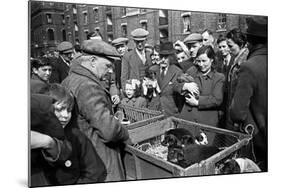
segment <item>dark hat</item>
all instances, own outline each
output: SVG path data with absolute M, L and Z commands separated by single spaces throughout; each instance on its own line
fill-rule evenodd
M 95 39 L 89 39 L 91 40 L 87 40 L 83 41 L 82 45 L 81 46 L 83 53 L 93 55 L 97 55 L 104 56 L 108 58 L 115 59 L 119 59 L 120 57 L 119 53 L 118 53 L 114 47 L 107 43 L 101 40 Z
M 187 44 L 193 44 L 191 43 L 201 42 L 203 39 L 202 35 L 198 33 L 193 33 L 189 35 L 184 39 L 184 41 L 183 42 Z
M 248 28 L 247 29 L 246 34 L 248 34 L 261 37 L 267 37 L 268 31 L 267 25 L 268 27 L 268 20 L 266 16 L 254 16 L 252 17 L 246 18 Z
M 134 30 L 131 32 L 131 34 L 133 38 L 133 40 L 142 41 L 146 39 L 146 38 L 149 34 L 149 32 L 141 28 L 138 28 Z
M 160 45 L 160 50 L 159 54 L 162 55 L 169 55 L 175 53 L 175 49 L 173 47 L 173 43 L 171 42 L 166 42 L 161 44 Z
M 128 38 L 127 38 L 122 37 L 115 39 L 112 41 L 112 45 L 115 46 L 117 46 L 123 44 L 127 44 L 129 40 Z
M 70 42 L 66 41 L 61 42 L 57 47 L 57 50 L 62 53 L 71 53 L 73 48 L 73 46 Z

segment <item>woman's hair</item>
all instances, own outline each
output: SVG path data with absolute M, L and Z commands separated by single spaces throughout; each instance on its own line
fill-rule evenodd
M 58 103 L 63 103 L 66 107 L 67 105 L 68 110 L 71 111 L 73 107 L 74 103 L 74 98 L 73 96 L 66 88 L 59 84 L 55 83 L 53 84 L 51 84 L 49 90 L 49 96 L 50 96 L 55 99 Z
M 225 36 L 221 35 L 220 35 L 217 40 L 217 45 L 219 45 L 219 43 L 223 42 L 221 41 L 226 41 L 227 39 Z
M 52 66 L 52 63 L 50 58 L 44 57 L 38 57 L 40 58 L 35 58 L 31 59 L 30 64 L 31 62 L 31 68 L 35 68 L 37 69 L 44 66 Z
M 235 42 L 240 48 L 242 48 L 246 45 L 247 41 L 247 38 L 245 34 L 243 34 L 241 30 L 237 28 L 236 28 L 234 29 L 233 29 L 227 33 L 226 37 L 229 39 L 232 39 L 234 43 Z
M 213 47 L 209 45 L 204 46 L 200 47 L 198 51 L 197 52 L 196 58 L 203 54 L 206 54 L 208 58 L 213 59 L 212 65 L 212 69 L 214 69 L 216 64 L 216 53 L 214 51 Z
M 135 89 L 134 97 L 139 97 L 141 93 L 141 84 L 139 80 L 135 79 L 128 79 L 130 80 L 126 80 L 125 84 L 125 88 L 124 93 L 126 89 L 126 84 L 133 85 L 134 85 Z M 125 94 L 126 96 L 126 93 Z
M 212 46 L 208 45 L 200 47 L 198 51 L 197 52 L 196 58 L 203 54 L 206 54 L 208 58 L 215 60 L 213 59 L 215 59 L 215 55 L 216 55 L 214 51 Z

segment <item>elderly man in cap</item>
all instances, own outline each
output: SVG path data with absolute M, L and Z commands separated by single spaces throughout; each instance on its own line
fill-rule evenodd
M 262 171 L 267 171 L 267 143 L 268 113 L 268 103 L 267 105 L 268 97 L 268 80 L 267 76 L 268 64 L 267 35 L 267 17 L 258 16 L 256 17 L 250 17 L 247 21 L 248 28 L 246 32 L 248 41 L 249 54 L 246 62 L 241 65 L 238 77 L 238 81 L 230 109 L 230 115 L 232 119 L 240 128 L 244 132 L 250 132 L 249 128 L 251 123 L 254 127 L 253 139 L 254 151 L 257 164 L 258 164 Z
M 112 44 L 116 49 L 119 54 L 120 54 L 121 57 L 121 59 L 128 50 L 128 46 L 127 45 L 129 40 L 127 39 L 129 38 L 120 37 L 116 39 L 115 38 L 112 42 Z M 118 89 L 121 89 L 121 78 L 122 60 L 120 59 L 121 60 L 116 60 L 114 63 L 115 67 L 115 71 L 116 85 Z
M 145 52 L 145 45 L 149 32 L 141 28 L 137 28 L 131 32 L 131 34 L 136 45 L 135 49 L 125 54 L 122 59 L 122 63 L 121 80 L 122 87 L 124 90 L 124 84 L 128 79 L 132 79 L 143 80 L 144 76 L 145 76 L 145 72 L 152 64 L 149 52 Z
M 70 42 L 66 41 L 62 41 L 57 47 L 58 53 L 59 51 L 59 58 L 54 62 L 53 67 L 54 68 L 50 80 L 51 83 L 60 83 L 67 77 L 69 70 L 70 63 L 73 58 L 74 53 L 73 50 L 73 46 Z
M 175 65 L 176 61 L 175 49 L 173 47 L 173 43 L 171 42 L 167 42 L 160 44 L 160 53 L 159 51 L 160 59 L 160 65 L 154 65 L 150 68 L 158 67 L 158 71 L 157 69 L 156 74 L 157 81 L 159 84 L 161 92 L 160 95 L 160 102 L 163 113 L 168 116 L 174 116 L 178 115 L 179 111 L 179 107 L 177 103 L 179 101 L 175 101 L 176 98 L 177 100 L 179 96 L 174 90 L 174 85 L 178 77 L 183 73 L 182 70 Z
M 72 92 L 76 99 L 78 111 L 78 127 L 89 137 L 97 151 L 98 154 L 105 164 L 107 173 L 106 181 L 116 181 L 125 180 L 124 171 L 121 160 L 120 153 L 120 148 L 124 142 L 129 142 L 129 137 L 127 129 L 121 125 L 119 121 L 114 117 L 113 112 L 110 93 L 104 86 L 102 82 L 103 78 L 108 72 L 112 72 L 113 62 L 116 59 L 120 57 L 115 48 L 104 41 L 91 39 L 93 40 L 85 40 L 82 44 L 82 56 L 76 59 L 77 63 L 71 67 L 69 76 L 61 83 Z

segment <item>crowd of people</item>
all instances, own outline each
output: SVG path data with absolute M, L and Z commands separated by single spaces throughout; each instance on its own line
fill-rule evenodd
M 267 19 L 263 17 L 251 17 L 247 19 L 248 27 L 246 33 L 236 28 L 216 38 L 208 28 L 201 33 L 191 33 L 182 41 L 171 42 L 167 41 L 155 46 L 147 44 L 148 31 L 138 27 L 130 33 L 135 46 L 132 50 L 128 48 L 129 38 L 117 38 L 110 44 L 104 42 L 102 36 L 96 32 L 90 33 L 85 41 L 80 45 L 73 45 L 67 41 L 61 42 L 57 47 L 58 54 L 54 57 L 47 55 L 31 59 L 31 77 L 30 81 L 31 103 L 31 186 L 74 184 L 125 180 L 125 174 L 120 153 L 126 144 L 133 144 L 126 128 L 114 115 L 119 104 L 159 111 L 168 116 L 172 116 L 207 125 L 244 133 L 253 134 L 253 147 L 254 155 L 245 156 L 256 162 L 262 171 L 267 171 Z M 254 131 L 250 130 L 253 125 Z

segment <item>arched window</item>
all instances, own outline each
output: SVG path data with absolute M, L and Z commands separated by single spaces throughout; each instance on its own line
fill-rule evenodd
M 54 30 L 52 29 L 48 29 L 47 32 L 48 40 L 51 41 L 55 40 L 54 34 Z
M 68 40 L 66 38 L 66 32 L 63 28 L 62 33 L 62 40 L 64 41 Z

